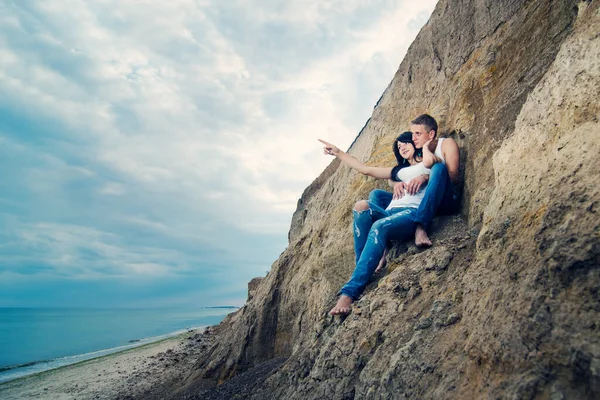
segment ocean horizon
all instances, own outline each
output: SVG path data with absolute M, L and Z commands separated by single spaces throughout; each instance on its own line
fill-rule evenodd
M 151 309 L 129 308 L 18 308 L 0 307 L 0 384 L 29 375 L 125 350 L 174 336 L 193 329 L 200 329 L 220 323 L 225 316 L 238 308 L 233 306 L 216 306 L 214 307 L 182 308 L 155 308 Z

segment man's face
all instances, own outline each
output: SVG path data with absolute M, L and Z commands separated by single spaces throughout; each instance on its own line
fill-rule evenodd
M 423 125 L 416 125 L 412 124 L 410 129 L 412 133 L 412 139 L 415 144 L 416 149 L 422 149 L 426 142 L 433 139 L 435 135 L 435 131 L 432 130 L 427 132 L 427 128 Z

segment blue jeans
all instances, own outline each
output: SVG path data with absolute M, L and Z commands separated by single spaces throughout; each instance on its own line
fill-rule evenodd
M 362 211 L 353 211 L 354 242 L 356 258 L 356 266 L 353 274 L 349 281 L 341 288 L 340 293 L 348 296 L 356 301 L 362 293 L 378 264 L 384 252 L 387 243 L 391 240 L 405 240 L 413 236 L 416 228 L 414 218 L 417 212 L 416 208 L 394 208 L 388 211 L 373 202 L 368 201 L 369 209 Z
M 428 183 L 425 190 L 425 195 L 419 207 L 415 219 L 417 223 L 427 227 L 429 226 L 435 215 L 447 215 L 455 213 L 458 205 L 458 199 L 454 197 L 454 189 L 453 184 L 449 176 L 446 165 L 442 163 L 437 163 L 432 166 Z M 374 189 L 369 195 L 369 202 L 385 209 L 392 200 L 392 193 L 379 189 Z
M 427 228 L 435 215 L 448 215 L 456 212 L 457 200 L 454 196 L 454 191 L 453 184 L 449 176 L 446 165 L 442 163 L 437 163 L 432 166 L 431 171 L 423 200 L 421 202 L 416 215 L 415 221 Z
M 393 193 L 388 192 L 384 190 L 379 189 L 375 189 L 370 192 L 368 201 L 384 209 L 391 203 L 393 197 Z

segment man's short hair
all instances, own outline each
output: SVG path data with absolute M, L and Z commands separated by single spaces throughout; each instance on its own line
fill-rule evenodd
M 434 118 L 427 114 L 422 114 L 411 121 L 411 124 L 418 125 L 424 125 L 427 129 L 428 132 L 432 130 L 436 131 L 435 132 L 435 136 L 437 137 L 437 133 L 438 127 L 437 121 Z

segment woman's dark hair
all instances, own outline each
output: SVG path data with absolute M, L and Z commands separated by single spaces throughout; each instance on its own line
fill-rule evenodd
M 407 166 L 409 165 L 408 161 L 401 156 L 398 147 L 398 142 L 407 143 L 412 144 L 415 151 L 415 157 L 416 155 L 416 148 L 412 139 L 412 133 L 407 131 L 398 136 L 393 143 L 393 151 L 399 165 L 403 166 Z
M 410 163 L 400 155 L 400 152 L 398 146 L 398 142 L 407 143 L 411 143 L 415 152 L 413 157 L 423 157 L 419 151 L 412 140 L 412 132 L 407 131 L 398 136 L 393 143 L 393 151 L 398 163 L 398 165 L 393 168 L 391 174 L 391 179 L 394 181 L 398 181 L 397 174 L 400 169 L 410 166 Z

